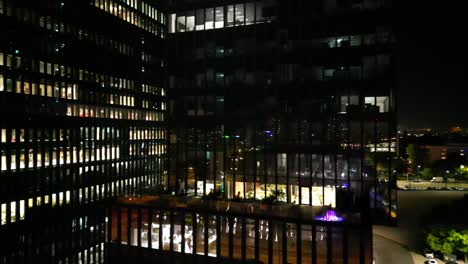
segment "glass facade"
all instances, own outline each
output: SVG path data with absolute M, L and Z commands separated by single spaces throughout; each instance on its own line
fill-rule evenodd
M 392 47 L 395 42 L 391 24 L 384 21 L 369 20 L 366 26 L 351 29 L 345 26 L 349 21 L 337 15 L 334 21 L 314 28 L 310 28 L 310 22 L 328 18 L 329 12 L 338 14 L 347 8 L 338 6 L 333 12 L 326 7 L 303 1 L 288 3 L 271 1 L 244 2 L 220 7 L 199 4 L 198 10 L 205 10 L 204 19 L 209 19 L 210 27 L 200 27 L 201 32 L 184 33 L 183 24 L 174 25 L 175 34 L 168 34 L 168 42 L 177 49 L 169 49 L 169 87 L 177 96 L 172 98 L 170 138 L 169 188 L 181 194 L 204 196 L 215 193 L 224 199 L 233 199 L 267 201 L 272 199 L 291 204 L 357 209 L 366 201 L 372 209 L 375 221 L 394 222 L 396 218 L 396 194 L 394 189 L 395 179 L 392 173 L 396 154 L 396 129 Z M 224 28 L 216 30 L 216 26 L 211 26 L 211 13 L 223 9 Z M 182 9 L 172 16 L 185 20 Z M 359 10 L 348 10 L 352 16 L 361 17 Z M 276 19 L 257 19 L 262 16 Z M 201 29 L 214 29 L 210 33 Z M 244 25 L 257 24 L 253 28 Z
M 36 4 L 23 1 L 0 0 L 0 28 L 7 33 L 0 44 L 0 176 L 0 240 L 4 246 L 0 249 L 0 263 L 104 263 L 105 227 L 104 203 L 114 197 L 129 195 L 148 188 L 164 184 L 165 157 L 167 152 L 166 99 L 162 45 L 166 26 L 164 13 L 151 4 L 139 0 L 119 1 L 40 1 Z
M 283 1 L 269 0 L 210 3 L 206 1 L 98 0 L 38 0 L 36 4 L 26 1 L 0 0 L 0 29 L 5 33 L 0 44 L 0 229 L 0 263 L 116 263 L 131 258 L 130 250 L 138 251 L 137 257 L 159 254 L 204 260 L 223 259 L 269 263 L 371 263 L 371 223 L 395 223 L 397 216 L 394 168 L 396 137 L 393 46 L 395 41 L 391 20 L 392 1 L 371 0 L 349 3 L 333 1 Z M 204 206 L 163 205 L 127 202 L 144 193 L 156 194 L 156 190 L 195 200 L 206 199 Z M 128 197 L 115 203 L 115 197 Z M 335 223 L 325 219 L 341 219 Z
M 216 29 L 220 29 L 225 27 L 242 26 L 254 24 L 267 23 L 274 20 L 276 16 L 263 16 L 263 10 L 264 4 L 262 0 L 257 2 L 239 3 L 233 5 L 210 7 L 178 13 L 171 13 L 169 16 L 169 33 L 192 31 L 198 31 Z

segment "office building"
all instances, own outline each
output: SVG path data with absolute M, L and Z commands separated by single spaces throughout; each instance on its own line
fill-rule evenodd
M 246 261 L 270 263 L 371 263 L 371 223 L 395 223 L 397 216 L 393 169 L 396 150 L 396 113 L 393 52 L 395 40 L 392 2 L 388 0 L 339 1 L 275 0 L 237 1 L 63 0 L 18 1 L 0 0 L 0 17 L 3 31 L 0 56 L 1 172 L 4 182 L 1 186 L 2 238 L 10 246 L 0 249 L 0 263 L 31 262 L 36 255 L 47 263 L 115 263 L 127 260 L 179 262 Z M 128 196 L 115 203 L 107 203 L 117 196 Z M 197 197 L 212 201 L 199 204 Z M 158 196 L 133 197 L 144 193 Z
M 0 263 L 103 263 L 105 217 L 102 202 L 113 197 L 135 192 L 162 181 L 163 159 L 166 148 L 165 108 L 163 42 L 166 35 L 165 14 L 154 5 L 140 1 L 2 0 L 0 4 L 0 27 L 2 32 L 0 43 L 0 153 L 0 178 L 1 234 Z
M 171 96 L 170 156 L 168 185 L 171 189 L 191 195 L 202 196 L 214 191 L 227 199 L 238 198 L 256 200 L 274 198 L 287 203 L 316 206 L 349 207 L 368 200 L 376 221 L 391 221 L 394 217 L 396 194 L 393 189 L 392 164 L 396 149 L 396 137 L 393 58 L 394 33 L 392 27 L 391 4 L 386 1 L 366 1 L 353 3 L 333 1 L 264 1 L 240 2 L 174 1 L 168 8 L 168 86 Z

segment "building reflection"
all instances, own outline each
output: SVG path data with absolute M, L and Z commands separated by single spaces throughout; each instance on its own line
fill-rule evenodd
M 341 215 L 346 220 L 342 222 L 322 221 L 316 220 L 320 215 L 329 213 L 318 207 L 300 206 L 282 206 L 217 201 L 205 202 L 199 201 L 175 202 L 164 200 L 153 203 L 126 202 L 117 204 L 109 213 L 109 236 L 112 243 L 125 247 L 133 246 L 142 250 L 149 249 L 167 252 L 188 254 L 245 261 L 250 260 L 265 263 L 367 263 L 370 258 L 371 229 L 363 223 L 359 214 Z

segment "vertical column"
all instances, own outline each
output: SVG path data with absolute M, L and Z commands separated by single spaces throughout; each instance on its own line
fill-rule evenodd
M 238 160 L 236 157 L 238 152 L 236 150 L 236 137 L 233 137 L 231 138 L 232 142 L 232 156 L 231 163 L 233 178 L 232 184 L 233 188 L 233 195 L 235 198 L 237 194 L 236 187 L 236 176 L 237 160 Z
M 365 258 L 365 239 L 367 239 L 366 235 L 365 234 L 365 228 L 362 224 L 358 227 L 360 228 L 359 235 L 360 239 L 359 240 L 359 262 L 360 264 L 364 264 L 366 263 Z
M 194 213 L 192 213 L 192 237 L 193 253 L 193 257 L 194 263 L 196 263 L 197 249 L 197 231 L 196 214 Z
M 201 140 L 201 144 L 203 144 L 203 162 L 204 160 L 203 169 L 203 173 L 202 177 L 203 183 L 203 192 L 202 196 L 206 195 L 207 192 L 206 187 L 206 182 L 208 178 L 207 171 L 208 173 L 208 168 L 207 162 L 208 164 L 207 155 L 208 150 L 207 143 L 208 145 L 207 134 L 207 129 L 204 129 L 203 139 Z
M 214 184 L 213 191 L 215 192 L 217 191 L 216 187 L 217 185 L 216 181 L 217 171 L 217 131 L 218 127 L 215 127 L 214 133 L 212 134 L 213 140 L 213 150 L 212 148 L 213 154 L 211 160 L 213 164 L 213 186 Z
M 208 214 L 204 214 L 203 218 L 203 222 L 204 238 L 204 255 L 206 256 L 208 255 L 209 247 L 209 236 L 208 231 L 209 223 Z
M 122 224 L 122 213 L 120 205 L 118 208 L 117 206 L 117 242 L 120 243 L 122 242 L 122 234 L 121 236 L 122 228 L 121 230 Z M 112 224 L 111 225 L 112 227 Z
M 228 219 L 229 223 L 229 254 L 229 258 L 232 259 L 233 257 L 234 240 L 233 235 L 233 219 L 230 215 Z
M 327 225 L 326 227 L 327 233 L 327 242 L 326 240 L 327 246 L 327 253 L 326 251 L 327 259 L 327 264 L 331 264 L 333 263 L 332 244 L 333 240 L 332 235 L 332 227 L 331 225 Z
M 288 263 L 287 260 L 287 231 L 286 233 L 287 226 L 285 222 L 284 222 L 282 223 L 281 224 L 282 243 L 282 262 L 284 263 Z
M 255 255 L 255 260 L 258 261 L 259 261 L 259 253 L 260 245 L 259 236 L 260 238 L 259 229 L 260 229 L 259 224 L 259 219 L 256 218 L 255 221 L 255 238 L 254 242 L 255 246 L 254 245 Z
M 242 221 L 241 224 L 242 224 L 241 231 L 242 232 L 241 235 L 242 239 L 241 240 L 241 257 L 242 261 L 245 262 L 246 260 L 246 250 L 247 244 L 246 227 L 246 223 L 247 219 L 244 217 L 242 217 L 241 220 Z
M 316 226 L 314 223 L 312 226 L 312 241 L 311 246 L 312 244 L 311 253 L 311 260 L 312 264 L 316 264 L 317 262 L 317 252 L 316 233 L 317 231 Z
M 247 155 L 247 151 L 246 147 L 248 135 L 248 131 L 247 127 L 244 127 L 244 131 L 243 150 L 243 175 L 244 173 L 243 182 L 243 198 L 246 199 L 246 191 L 247 185 L 246 183 L 248 179 L 247 175 L 248 173 L 248 166 L 247 162 L 248 160 Z
M 291 203 L 291 194 L 289 173 L 290 163 L 290 153 L 287 153 L 286 156 L 286 189 L 287 203 Z
M 267 152 L 266 148 L 267 142 L 267 136 L 265 132 L 266 129 L 262 129 L 262 134 L 264 138 L 263 147 L 263 164 L 264 172 L 263 170 L 264 176 L 264 197 L 267 198 L 267 183 L 268 179 L 267 174 Z M 245 8 L 245 5 L 244 6 Z
M 137 211 L 137 243 L 138 247 L 141 247 L 141 243 L 142 225 L 142 212 L 141 208 L 138 208 Z
M 169 238 L 170 236 L 169 247 L 169 251 L 172 253 L 175 251 L 174 250 L 174 216 L 174 211 L 172 210 L 169 211 L 169 217 L 170 231 Z
M 273 226 L 273 221 L 269 221 L 268 224 L 268 262 L 269 264 L 273 264 L 273 238 L 274 240 L 273 230 L 274 224 Z
M 127 245 L 131 245 L 131 234 L 132 216 L 132 208 L 128 207 L 127 210 L 127 226 L 126 224 L 127 232 Z
M 186 218 L 186 214 L 184 210 L 180 212 L 181 226 L 181 237 L 180 241 L 181 245 L 181 250 L 179 251 L 183 254 L 185 254 L 186 249 L 185 248 L 185 238 L 186 240 L 185 234 L 186 230 L 185 229 L 186 221 L 185 216 Z
M 147 219 L 148 227 L 147 234 L 148 248 L 152 248 L 152 220 L 153 210 L 150 208 L 148 208 L 147 211 Z
M 253 135 L 252 140 L 253 144 L 253 173 L 254 187 L 253 185 L 254 193 L 254 199 L 255 201 L 257 197 L 256 194 L 257 176 L 257 164 L 256 145 L 256 135 L 257 133 L 255 123 L 253 126 Z
M 296 226 L 296 253 L 297 263 L 300 264 L 302 263 L 302 228 L 300 223 L 297 223 Z
M 216 215 L 216 233 L 217 237 L 216 242 L 216 256 L 219 257 L 221 256 L 221 236 L 222 238 L 221 231 L 221 217 L 218 215 Z
M 343 225 L 343 241 L 342 239 L 343 245 L 342 243 L 343 251 L 343 264 L 348 264 L 349 260 L 348 262 L 348 227 L 345 225 Z
M 226 137 L 223 136 L 223 186 L 224 198 L 229 198 L 227 197 L 228 191 L 226 187 L 226 179 L 227 177 L 226 170 L 227 152 L 226 154 L 227 146 Z M 225 131 L 224 133 L 226 133 Z
M 159 230 L 159 234 L 158 239 L 159 245 L 158 249 L 161 250 L 163 250 L 163 211 L 159 210 L 158 213 L 158 218 Z

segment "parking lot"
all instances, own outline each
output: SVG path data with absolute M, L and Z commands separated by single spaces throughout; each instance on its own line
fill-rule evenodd
M 464 191 L 465 190 L 468 190 L 468 183 L 451 182 L 447 183 L 440 182 L 422 181 L 419 182 L 403 180 L 398 180 L 397 183 L 397 187 L 400 189 L 426 190 L 434 189 L 438 189 L 442 190 L 446 188 L 450 190 L 451 189 L 455 191 L 459 191 L 462 187 Z

